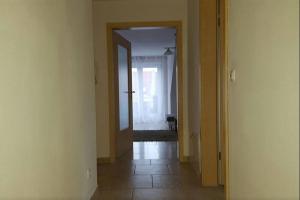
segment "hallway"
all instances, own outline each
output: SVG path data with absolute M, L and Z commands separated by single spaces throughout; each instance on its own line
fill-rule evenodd
M 133 149 L 129 154 L 124 156 L 115 163 L 113 164 L 104 164 L 98 165 L 98 189 L 92 200 L 104 199 L 105 200 L 148 200 L 220 200 L 224 199 L 224 193 L 222 188 L 205 188 L 201 187 L 200 178 L 196 176 L 190 164 L 180 164 L 177 158 L 177 142 L 134 142 Z

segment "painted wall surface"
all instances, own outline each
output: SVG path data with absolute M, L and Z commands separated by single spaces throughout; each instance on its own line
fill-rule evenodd
M 106 23 L 111 22 L 121 22 L 144 21 L 162 21 L 179 20 L 183 22 L 183 37 L 184 67 L 185 71 L 184 78 L 184 116 L 186 125 L 184 128 L 184 156 L 189 154 L 188 145 L 187 106 L 187 80 L 186 76 L 187 56 L 187 10 L 186 8 L 187 4 L 186 0 L 153 0 L 149 1 L 145 0 L 116 0 L 112 1 L 94 1 L 93 6 L 94 14 L 94 26 L 95 48 L 95 61 L 98 83 L 96 87 L 97 123 L 97 147 L 98 157 L 109 157 L 109 118 L 108 113 L 109 109 L 108 94 L 108 85 L 107 52 L 106 27 Z
M 24 1 L 16 0 L 1 0 L 0 5 L 0 87 L 1 94 L 0 106 L 0 199 L 89 199 L 97 186 L 96 177 L 96 160 L 95 107 L 92 29 L 92 6 L 90 1 L 72 0 L 28 0 Z M 87 178 L 87 169 L 90 169 L 90 179 Z
M 285 199 L 292 200 L 299 199 L 299 0 L 230 0 L 229 15 L 229 68 L 236 68 L 236 82 L 229 84 L 229 102 L 229 179 L 230 195 L 232 200 L 263 199 L 281 200 Z
M 200 63 L 199 40 L 199 0 L 189 0 L 188 3 L 188 63 L 189 89 L 189 122 L 190 138 L 191 136 L 190 143 L 190 154 L 192 163 L 196 171 L 199 173 L 201 172 L 200 163 L 200 102 L 200 69 Z

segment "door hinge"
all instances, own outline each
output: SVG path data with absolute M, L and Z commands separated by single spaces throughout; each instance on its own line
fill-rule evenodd
M 218 159 L 221 160 L 221 152 L 219 152 L 218 155 Z

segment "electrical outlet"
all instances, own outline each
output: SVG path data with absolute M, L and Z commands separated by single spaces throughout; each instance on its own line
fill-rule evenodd
M 86 174 L 86 178 L 89 179 L 91 178 L 91 169 L 89 169 L 91 168 L 87 169 Z

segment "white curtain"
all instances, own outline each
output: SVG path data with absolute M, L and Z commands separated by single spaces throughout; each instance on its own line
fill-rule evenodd
M 167 105 L 168 98 L 167 97 L 167 58 L 164 56 L 158 56 L 144 57 L 138 56 L 140 57 L 132 57 L 132 85 L 135 92 L 133 95 L 133 125 L 135 130 L 142 129 L 139 125 L 144 124 L 160 126 L 161 127 L 154 127 L 151 129 L 165 129 L 162 127 L 165 123 L 165 118 L 167 111 L 168 106 Z M 152 128 L 145 127 L 144 130 L 148 129 L 148 130 Z

